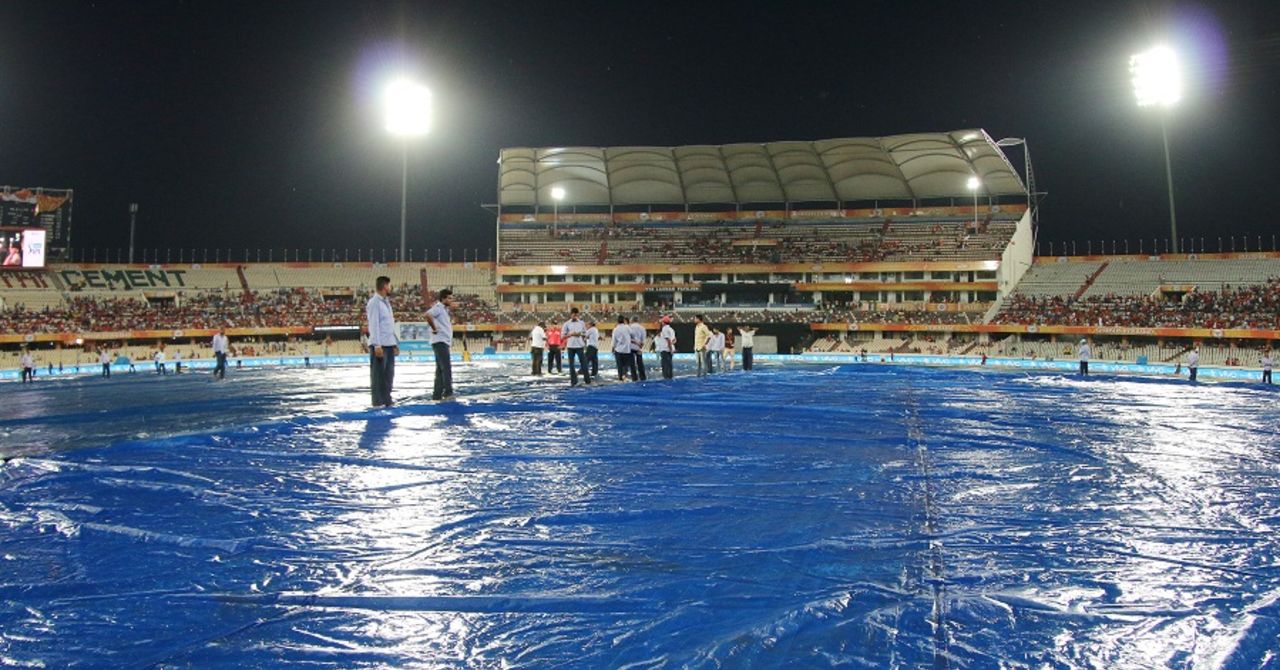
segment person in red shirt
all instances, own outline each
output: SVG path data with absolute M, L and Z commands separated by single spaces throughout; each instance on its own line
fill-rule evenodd
M 562 336 L 560 324 L 552 323 L 551 326 L 547 331 L 547 363 L 546 368 L 547 372 L 551 372 L 554 365 L 555 372 L 562 373 L 561 358 Z

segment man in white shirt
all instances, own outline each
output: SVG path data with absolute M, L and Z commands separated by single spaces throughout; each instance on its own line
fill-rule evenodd
M 597 325 L 595 321 L 587 321 L 586 340 L 586 346 L 585 353 L 591 376 L 598 379 L 599 374 L 598 369 L 598 351 L 600 335 Z
M 176 350 L 174 354 L 175 374 L 181 374 L 182 370 L 182 355 L 180 350 Z
M 628 372 L 632 370 L 634 363 L 634 358 L 631 347 L 631 332 L 626 316 L 619 315 L 617 324 L 613 330 L 611 339 L 619 381 L 625 381 Z M 634 378 L 635 373 L 631 372 Z
M 375 283 L 375 294 L 370 297 L 366 306 L 366 312 L 368 328 L 368 342 L 370 353 L 372 403 L 373 407 L 388 407 L 394 404 L 391 396 L 394 378 L 395 358 L 398 353 L 398 340 L 392 308 L 390 302 L 391 291 L 390 278 L 385 276 L 378 276 Z
M 570 371 L 571 386 L 576 386 L 578 366 L 580 363 L 585 384 L 590 384 L 590 370 L 584 354 L 586 339 L 586 325 L 580 320 L 578 307 L 573 307 L 570 312 L 570 318 L 563 325 L 561 331 L 562 341 L 567 352 Z
M 101 376 L 105 378 L 110 378 L 111 375 L 110 370 L 110 356 L 105 350 L 99 351 L 99 362 L 102 367 L 102 372 Z
M 708 349 L 708 345 L 711 337 L 711 332 L 706 323 L 702 314 L 695 315 L 694 351 L 697 362 L 697 376 L 700 377 L 710 372 L 710 353 Z
M 723 373 L 723 365 L 722 358 L 724 347 L 724 334 L 714 325 L 711 329 L 711 336 L 708 342 L 707 348 L 708 354 L 708 373 L 715 373 L 717 366 Z
M 731 371 L 734 366 L 734 332 L 732 327 L 727 326 L 721 336 L 724 344 L 722 355 L 722 369 L 725 371 Z
M 530 332 L 531 355 L 532 361 L 532 375 L 538 376 L 542 376 L 542 356 L 547 343 L 547 337 L 545 329 L 545 322 L 538 322 Z
M 753 339 L 757 329 L 750 326 L 739 326 L 738 330 L 742 355 L 742 369 L 749 372 L 753 367 L 753 348 L 754 344 Z
M 646 337 L 646 331 L 638 316 L 631 320 L 630 326 L 632 347 L 632 353 L 634 357 L 634 363 L 632 369 L 632 377 L 633 381 L 646 381 L 646 372 L 643 357 L 643 348 Z
M 1187 356 L 1187 365 L 1189 372 L 1189 381 L 1197 381 L 1197 376 L 1199 358 L 1198 347 L 1195 347 Z
M 661 325 L 659 333 L 654 341 L 655 349 L 659 354 L 662 377 L 669 380 L 673 378 L 673 355 L 675 348 L 676 336 L 671 325 L 671 316 L 664 316 L 661 320 Z
M 34 381 L 35 373 L 35 360 L 33 355 L 28 351 L 24 351 L 20 357 L 21 373 L 21 383 L 29 383 Z
M 216 363 L 214 373 L 214 377 L 218 379 L 225 378 L 226 368 L 226 363 L 229 346 L 228 339 L 225 333 L 225 328 L 220 328 L 216 334 L 212 337 L 212 348 L 215 355 L 215 359 Z
M 310 349 L 309 345 L 304 344 L 302 353 L 304 358 L 304 367 L 310 367 Z
M 1274 362 L 1273 354 L 1270 349 L 1266 350 L 1261 358 L 1262 376 L 1262 382 L 1266 384 L 1272 384 L 1272 373 Z
M 1089 373 L 1088 366 L 1091 354 L 1091 349 L 1086 339 L 1081 339 L 1078 346 L 1079 374 L 1086 377 Z
M 435 376 L 432 399 L 437 401 L 451 399 L 454 394 L 452 382 L 450 348 L 452 343 L 453 331 L 449 310 L 453 305 L 452 290 L 447 288 L 440 291 L 437 296 L 437 301 L 426 313 L 426 318 L 431 327 L 432 335 L 430 339 L 435 359 Z
M 163 350 L 157 350 L 153 356 L 153 361 L 156 369 L 156 373 L 160 375 L 167 375 L 167 370 L 165 362 L 165 354 Z

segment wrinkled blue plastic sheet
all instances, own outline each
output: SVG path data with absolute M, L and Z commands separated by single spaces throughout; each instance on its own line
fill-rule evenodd
M 1277 667 L 1280 603 L 1277 393 L 1255 386 L 885 367 L 767 365 L 756 372 L 661 382 L 569 389 L 565 378 L 524 378 L 522 363 L 457 365 L 458 403 L 431 404 L 429 365 L 398 370 L 399 408 L 368 410 L 367 372 L 360 368 L 247 371 L 215 384 L 208 376 L 130 376 L 5 387 L 0 437 L 7 460 L 0 473 L 0 664 L 54 667 L 475 667 L 479 668 L 882 667 L 1017 668 Z

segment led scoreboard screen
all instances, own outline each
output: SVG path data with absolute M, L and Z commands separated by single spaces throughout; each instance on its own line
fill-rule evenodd
M 0 228 L 0 271 L 40 269 L 45 268 L 46 242 L 46 230 L 37 228 Z

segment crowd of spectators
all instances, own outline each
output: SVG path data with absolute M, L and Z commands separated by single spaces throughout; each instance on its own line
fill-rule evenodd
M 95 297 L 80 295 L 68 296 L 67 307 L 30 310 L 20 306 L 0 311 L 0 332 L 29 334 L 75 332 L 113 332 L 143 330 L 209 329 L 221 327 L 250 328 L 363 324 L 367 292 L 337 293 L 311 291 L 295 288 L 256 292 L 224 291 L 180 292 L 172 297 L 145 301 L 134 298 Z M 487 323 L 497 321 L 496 307 L 475 295 L 455 294 L 455 318 L 462 322 Z M 421 319 L 429 304 L 417 287 L 405 286 L 395 292 L 391 301 L 399 319 L 406 322 Z
M 915 261 L 957 257 L 997 257 L 1005 247 L 1012 231 L 1011 227 L 990 228 L 990 222 L 982 221 L 976 229 L 968 223 L 886 222 L 879 225 L 823 225 L 778 222 L 743 225 L 735 223 L 660 226 L 632 224 L 582 226 L 504 233 L 502 264 L 526 262 L 584 262 L 606 264 L 637 262 L 753 263 Z
M 1058 296 L 1036 297 L 1013 295 L 1005 303 L 993 322 L 1003 324 L 1051 324 L 1093 326 L 1201 328 L 1220 329 L 1280 329 L 1280 278 L 1270 278 L 1266 283 L 1241 287 L 1224 286 L 1221 291 L 1185 293 L 1180 299 L 1170 299 L 1163 295 L 1150 296 L 1140 295 L 1132 296 L 1108 295 L 1079 298 Z

